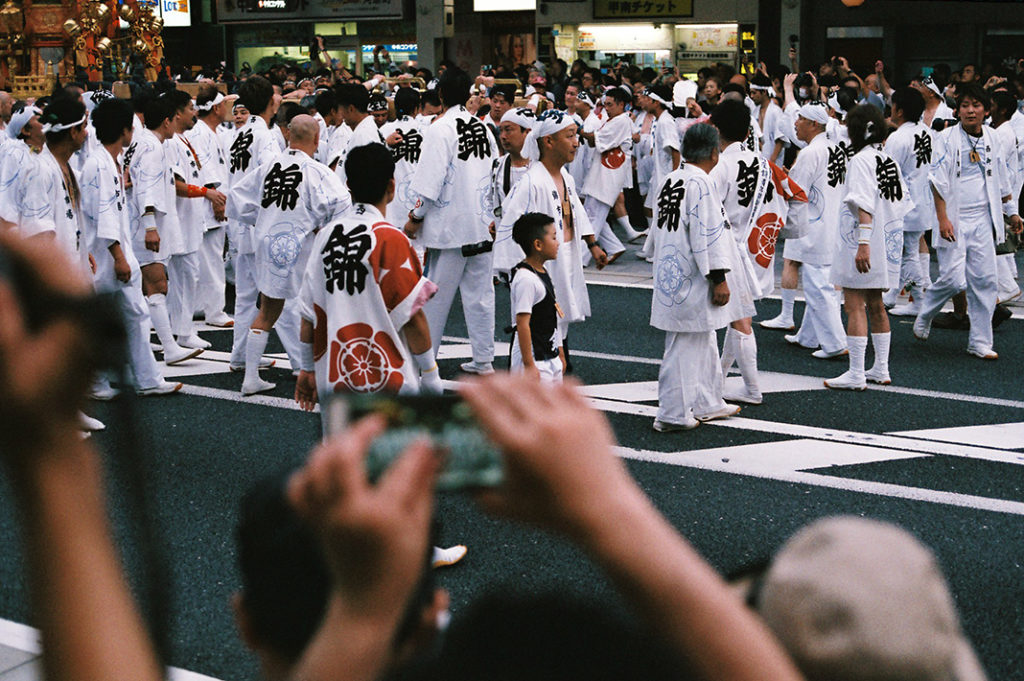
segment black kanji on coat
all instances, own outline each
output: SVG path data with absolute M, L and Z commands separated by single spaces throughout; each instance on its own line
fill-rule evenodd
M 482 159 L 491 157 L 491 148 L 487 130 L 483 123 L 473 117 L 465 120 L 456 118 L 456 130 L 458 138 L 458 148 L 457 155 L 460 160 L 465 161 L 472 155 Z
M 658 215 L 658 227 L 671 232 L 678 230 L 681 216 L 681 204 L 685 196 L 685 181 L 681 179 L 674 182 L 666 181 L 659 194 L 657 203 Z
M 902 200 L 903 196 L 903 189 L 899 174 L 898 167 L 894 160 L 888 157 L 876 156 L 876 178 L 878 185 L 880 196 L 887 201 L 894 202 Z
M 250 149 L 253 142 L 252 130 L 245 130 L 237 134 L 230 148 L 231 163 L 230 166 L 230 172 L 234 173 L 240 171 L 244 172 L 248 169 L 252 156 Z
M 291 210 L 296 207 L 299 197 L 298 188 L 303 178 L 301 170 L 298 164 L 293 164 L 287 168 L 283 168 L 280 162 L 276 161 L 264 179 L 261 205 L 264 209 L 275 203 L 282 210 Z
M 930 165 L 932 156 L 932 141 L 931 136 L 927 130 L 923 130 L 920 134 L 914 136 L 914 142 L 913 151 L 915 155 L 916 163 L 916 167 L 919 168 L 923 165 Z
M 738 195 L 738 203 L 745 208 L 750 206 L 756 190 L 759 173 L 759 161 L 755 159 L 748 165 L 739 159 L 736 180 Z
M 827 182 L 830 187 L 835 187 L 845 182 L 847 155 L 843 145 L 837 145 L 828 148 L 827 175 Z
M 123 166 L 125 171 L 128 171 L 132 159 L 137 149 L 137 143 L 131 143 L 127 149 L 124 153 L 123 158 Z
M 351 295 L 364 292 L 369 269 L 364 260 L 371 247 L 370 231 L 366 225 L 359 225 L 346 233 L 342 224 L 337 224 L 333 229 L 321 253 L 326 283 L 326 291 L 332 295 L 335 291 L 344 291 Z
M 419 162 L 423 137 L 416 128 L 412 128 L 407 131 L 400 131 L 402 139 L 397 145 L 391 147 L 391 151 L 393 159 L 396 163 L 401 160 L 414 164 Z

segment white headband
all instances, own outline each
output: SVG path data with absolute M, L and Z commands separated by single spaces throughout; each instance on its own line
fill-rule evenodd
M 656 93 L 653 89 L 649 87 L 644 89 L 643 94 L 651 99 L 660 103 L 666 108 L 670 109 L 674 106 L 671 102 L 667 101 Z
M 596 101 L 593 95 L 588 91 L 584 90 L 579 92 L 577 96 L 577 100 L 585 103 L 592 108 L 596 105 Z
M 197 112 L 208 112 L 225 100 L 224 95 L 218 91 L 214 99 L 203 104 L 195 107 Z
M 830 108 L 842 117 L 845 117 L 845 113 L 839 103 L 838 98 L 836 94 L 832 94 L 828 99 L 828 104 Z
M 799 107 L 798 116 L 823 125 L 827 125 L 829 117 L 825 107 L 819 102 L 812 102 Z
M 930 90 L 938 96 L 943 97 L 942 93 L 937 85 L 934 81 L 932 77 L 929 76 L 924 78 L 922 82 L 926 88 Z
M 766 86 L 751 84 L 750 87 L 751 90 L 755 90 L 768 92 L 772 97 L 776 97 L 776 92 L 772 86 Z
M 510 109 L 505 112 L 500 120 L 501 123 L 510 122 L 527 129 L 532 129 L 537 123 L 537 116 L 530 109 L 523 107 Z
M 10 121 L 7 126 L 6 130 L 8 135 L 11 139 L 17 139 L 26 124 L 30 121 L 33 116 L 41 115 L 41 110 L 34 106 L 25 106 L 23 109 L 13 114 Z
M 554 109 L 549 109 L 539 114 L 524 143 L 522 154 L 525 158 L 535 161 L 539 161 L 540 156 L 539 139 L 551 135 L 576 124 L 575 120 L 564 112 Z
M 86 113 L 80 120 L 66 124 L 44 124 L 42 130 L 44 134 L 61 132 L 75 128 L 86 123 L 88 116 Z

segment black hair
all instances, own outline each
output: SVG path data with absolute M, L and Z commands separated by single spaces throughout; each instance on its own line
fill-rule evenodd
M 378 204 L 385 196 L 388 183 L 394 177 L 395 165 L 390 152 L 384 145 L 375 143 L 352 148 L 345 161 L 345 170 L 349 189 L 354 203 Z
M 516 220 L 513 226 L 512 235 L 513 241 L 521 247 L 528 256 L 533 250 L 533 241 L 544 238 L 548 225 L 554 224 L 554 218 L 545 214 L 537 212 L 531 212 L 523 215 Z
M 315 96 L 315 107 L 317 112 L 324 116 L 329 114 L 338 108 L 338 99 L 333 89 L 325 89 Z
M 991 98 L 981 85 L 977 81 L 972 81 L 967 83 L 962 83 L 958 85 L 956 93 L 956 100 L 957 108 L 960 107 L 965 99 L 973 99 L 981 103 L 987 112 L 991 107 Z
M 854 107 L 848 114 L 846 119 L 847 129 L 851 139 L 853 148 L 856 152 L 868 145 L 884 142 L 887 135 L 887 125 L 882 111 L 871 104 L 861 104 Z
M 729 82 L 724 85 L 721 89 L 723 94 L 731 92 L 735 92 L 745 97 L 747 94 L 747 90 L 742 84 Z
M 44 109 L 39 121 L 43 124 L 66 125 L 85 118 L 86 108 L 84 104 L 76 98 L 64 95 L 55 97 Z M 53 144 L 61 142 L 70 137 L 71 129 L 58 132 L 47 132 L 45 136 L 48 143 Z
M 239 100 L 252 115 L 262 115 L 269 107 L 275 94 L 273 86 L 270 81 L 260 75 L 254 75 L 247 78 L 238 88 Z
M 416 89 L 410 87 L 406 88 L 399 88 L 394 97 L 394 102 L 397 116 L 411 116 L 420 104 L 421 99 L 420 94 Z
M 841 87 L 836 93 L 836 99 L 843 114 L 848 114 L 858 103 L 858 93 L 856 89 L 849 87 Z
M 991 97 L 992 103 L 992 108 L 998 107 L 1002 111 L 1011 114 L 1016 111 L 1017 105 L 1017 101 L 1015 96 L 1004 90 L 1000 90 L 993 93 Z
M 672 110 L 673 95 L 671 87 L 664 84 L 657 84 L 650 86 L 650 91 L 670 104 L 666 105 L 660 101 L 655 100 L 658 105 L 669 110 Z
M 609 97 L 625 105 L 630 104 L 633 100 L 633 96 L 620 87 L 615 87 L 604 93 L 604 96 Z
M 514 106 L 515 99 L 516 87 L 512 84 L 507 84 L 503 83 L 494 86 L 491 91 L 490 95 L 492 99 L 497 95 L 500 95 L 510 106 Z
M 441 106 L 441 101 L 439 93 L 436 89 L 424 91 L 421 95 L 421 106 Z
M 125 100 L 111 98 L 103 101 L 94 109 L 91 118 L 97 138 L 103 145 L 111 144 L 117 141 L 126 129 L 133 129 L 133 107 Z
M 444 107 L 451 107 L 463 105 L 468 101 L 470 94 L 470 79 L 467 73 L 456 67 L 452 66 L 445 70 L 438 83 L 437 89 Z
M 212 103 L 220 92 L 215 85 L 208 83 L 203 83 L 198 89 L 195 101 L 197 108 L 206 104 Z M 207 116 L 214 111 L 212 107 L 206 110 L 201 110 L 196 113 L 202 117 Z
M 361 113 L 366 113 L 368 104 L 370 99 L 370 93 L 364 86 L 354 83 L 338 83 L 335 88 L 338 104 L 342 106 L 351 106 Z
M 711 123 L 718 129 L 722 138 L 730 142 L 739 142 L 745 139 L 749 131 L 751 118 L 750 111 L 744 102 L 731 99 L 726 99 L 712 111 L 710 117 Z
M 132 103 L 135 113 L 140 113 L 144 115 L 148 103 L 157 96 L 152 87 L 138 87 L 132 97 Z
M 165 95 L 152 98 L 147 104 L 144 113 L 144 117 L 145 127 L 149 130 L 154 130 L 160 127 L 165 120 L 173 118 L 177 112 L 177 108 L 172 99 Z
M 191 96 L 186 91 L 176 89 L 168 92 L 165 96 L 169 98 L 173 103 L 177 112 L 182 112 L 192 101 Z
M 275 116 L 275 123 L 278 125 L 287 125 L 297 116 L 303 114 L 308 114 L 308 110 L 299 103 L 293 101 L 283 102 Z
M 907 86 L 895 90 L 892 94 L 892 105 L 893 109 L 900 109 L 903 113 L 904 120 L 911 122 L 919 122 L 923 114 L 925 104 L 923 96 L 918 89 Z

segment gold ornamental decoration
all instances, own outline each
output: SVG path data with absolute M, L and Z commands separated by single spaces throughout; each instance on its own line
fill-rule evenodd
M 140 58 L 145 62 L 146 80 L 156 80 L 156 70 L 162 62 L 163 42 L 159 35 L 163 28 L 163 19 L 156 15 L 157 9 L 155 0 L 126 0 L 119 7 L 112 4 L 117 0 L 78 0 L 76 16 L 64 22 L 63 27 L 65 32 L 72 41 L 76 66 L 86 69 L 89 81 L 101 81 L 104 63 L 109 60 L 111 69 L 116 73 L 118 79 L 124 79 L 134 56 Z M 0 9 L 0 21 L 4 13 Z

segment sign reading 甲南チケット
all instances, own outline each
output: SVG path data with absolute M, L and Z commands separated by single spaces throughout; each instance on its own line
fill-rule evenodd
M 216 0 L 217 20 L 223 22 L 263 21 L 269 19 L 280 21 L 338 20 L 391 18 L 396 19 L 403 18 L 403 0 L 318 0 L 314 2 L 303 2 L 299 0 Z
M 594 19 L 609 19 L 668 18 L 693 16 L 693 0 L 594 0 Z

